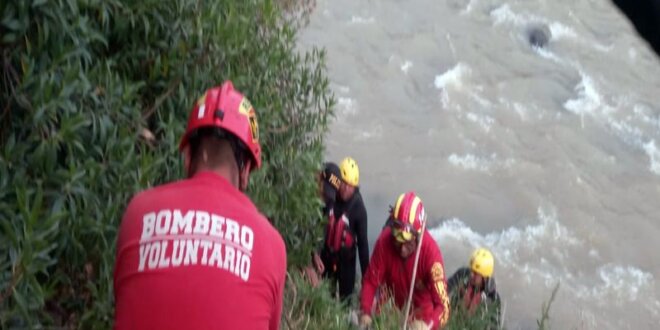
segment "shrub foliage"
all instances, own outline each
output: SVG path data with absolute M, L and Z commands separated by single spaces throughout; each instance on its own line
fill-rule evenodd
M 257 205 L 275 224 L 285 237 L 292 265 L 306 260 L 314 238 L 318 236 L 318 200 L 314 176 L 323 155 L 323 139 L 333 102 L 324 73 L 322 50 L 299 53 L 295 47 L 295 27 L 281 15 L 279 4 L 269 0 L 52 0 L 1 1 L 0 6 L 0 60 L 2 67 L 0 96 L 0 328 L 56 327 L 109 328 L 113 313 L 112 276 L 117 228 L 129 197 L 143 189 L 182 177 L 181 161 L 176 147 L 192 103 L 208 88 L 229 79 L 250 98 L 258 113 L 265 166 L 252 178 L 249 193 Z

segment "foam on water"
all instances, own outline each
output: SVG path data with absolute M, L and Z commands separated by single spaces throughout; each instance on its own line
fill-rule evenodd
M 455 166 L 460 167 L 466 170 L 474 170 L 478 171 L 485 172 L 489 171 L 492 161 L 487 158 L 480 158 L 472 154 L 468 154 L 461 156 L 453 153 L 448 157 L 448 161 Z
M 597 110 L 601 110 L 604 114 L 614 110 L 605 103 L 595 84 L 593 79 L 582 71 L 580 69 L 580 74 L 581 78 L 580 82 L 576 85 L 575 90 L 578 94 L 576 98 L 567 100 L 563 106 L 568 111 L 581 116 L 582 128 L 584 128 L 584 116 L 587 114 L 593 116 Z
M 471 154 L 460 155 L 453 153 L 448 158 L 449 163 L 457 167 L 459 167 L 465 170 L 469 170 L 481 172 L 490 172 L 492 169 L 507 168 L 511 167 L 516 161 L 512 159 L 507 159 L 503 161 L 498 160 L 496 153 L 484 157 Z
M 520 103 L 514 102 L 513 105 L 514 110 L 519 116 L 523 121 L 527 119 L 528 115 L 527 116 L 528 110 L 525 106 Z
M 500 274 L 507 272 L 517 272 L 527 284 L 534 285 L 542 284 L 549 288 L 560 280 L 564 292 L 573 292 L 582 303 L 591 305 L 597 301 L 600 308 L 609 308 L 613 301 L 618 305 L 636 301 L 648 290 L 654 290 L 655 280 L 653 275 L 634 266 L 606 263 L 596 267 L 590 272 L 573 271 L 565 266 L 565 261 L 573 254 L 586 250 L 588 245 L 571 230 L 558 221 L 556 210 L 539 207 L 537 211 L 537 223 L 528 225 L 521 228 L 513 226 L 500 231 L 483 234 L 476 232 L 459 219 L 455 218 L 448 219 L 429 231 L 440 247 L 457 246 L 465 250 L 467 255 L 473 248 L 486 247 L 493 251 Z M 644 295 L 647 310 L 657 315 L 656 310 L 660 303 L 650 295 Z M 590 248 L 587 253 L 594 261 L 601 255 L 595 248 Z
M 490 108 L 492 107 L 492 103 L 488 100 L 477 93 L 475 92 L 470 92 L 469 94 L 471 99 L 472 99 L 478 103 L 481 108 Z M 480 86 L 475 86 L 475 89 L 479 89 Z
M 635 148 L 642 149 L 645 145 L 643 133 L 639 127 L 632 126 L 628 122 L 624 121 L 619 121 L 615 119 L 610 117 L 608 120 L 608 125 L 611 130 L 618 136 L 620 140 L 629 145 Z
M 469 14 L 473 9 L 474 8 L 477 1 L 478 0 L 470 0 L 466 6 L 461 12 L 461 14 Z
M 566 62 L 557 56 L 557 55 L 543 47 L 532 47 L 534 51 L 542 57 L 550 60 L 556 63 L 563 64 Z
M 401 66 L 401 71 L 405 74 L 407 74 L 409 70 L 413 65 L 414 64 L 410 61 L 406 60 Z
M 342 94 L 347 94 L 350 92 L 350 88 L 347 86 L 339 85 L 335 85 L 332 89 Z
M 498 97 L 498 105 L 503 108 L 514 111 L 519 117 L 521 121 L 526 121 L 530 119 L 530 117 L 534 117 L 538 119 L 542 119 L 545 115 L 544 111 L 543 111 L 533 104 L 529 105 L 524 104 L 519 102 L 512 102 L 502 97 Z
M 529 23 L 529 19 L 527 19 L 522 15 L 515 14 L 507 3 L 495 9 L 490 12 L 491 17 L 494 19 L 494 23 L 497 25 L 505 23 L 510 23 L 516 25 L 523 25 Z
M 359 16 L 352 16 L 350 21 L 349 24 L 371 24 L 375 23 L 375 18 L 373 17 L 367 17 L 367 18 Z
M 635 303 L 638 308 L 643 309 L 657 317 L 660 312 L 660 302 L 647 293 L 653 292 L 655 285 L 655 280 L 652 274 L 632 266 L 625 266 L 608 263 L 597 268 L 591 280 L 588 284 L 578 284 L 573 282 L 565 283 L 570 285 L 569 287 L 576 295 L 578 299 L 597 305 L 602 308 L 624 308 L 631 303 Z
M 444 108 L 447 108 L 449 101 L 449 95 L 447 90 L 450 88 L 458 89 L 460 90 L 463 86 L 463 79 L 467 76 L 471 74 L 471 70 L 469 66 L 463 63 L 458 63 L 452 68 L 442 74 L 435 77 L 434 84 L 436 88 L 441 90 L 442 103 Z
M 440 226 L 429 230 L 432 235 L 441 246 L 452 242 L 467 243 L 472 249 L 481 246 L 486 246 L 492 249 L 501 265 L 521 265 L 529 254 L 534 254 L 536 250 L 550 248 L 555 250 L 556 254 L 564 255 L 563 247 L 576 245 L 581 243 L 569 229 L 558 222 L 556 218 L 556 211 L 539 208 L 536 213 L 540 223 L 526 226 L 523 228 L 511 227 L 498 232 L 494 232 L 483 235 L 475 232 L 459 219 L 455 218 L 444 221 Z
M 484 131 L 488 133 L 490 130 L 495 121 L 491 116 L 478 114 L 471 112 L 466 113 L 466 118 L 470 121 L 478 124 Z
M 642 129 L 629 123 L 634 119 L 638 119 L 654 126 L 659 125 L 649 117 L 642 114 L 636 113 L 636 116 L 626 121 L 608 117 L 608 126 L 620 140 L 635 149 L 643 151 L 649 158 L 649 170 L 656 175 L 660 175 L 660 151 L 657 147 L 654 138 L 647 137 Z
M 631 302 L 638 299 L 639 291 L 650 287 L 654 277 L 651 274 L 630 266 L 623 266 L 607 264 L 598 268 L 597 272 L 601 281 L 596 287 L 592 288 L 591 295 L 604 295 L 610 293 L 614 293 L 619 303 Z
M 554 40 L 565 39 L 577 39 L 578 35 L 572 28 L 556 21 L 551 21 L 543 17 L 530 14 L 520 14 L 513 12 L 508 4 L 505 4 L 495 9 L 490 12 L 490 15 L 493 20 L 495 25 L 510 24 L 519 27 L 524 27 L 535 24 L 539 24 L 546 25 L 550 31 L 550 38 Z
M 450 86 L 458 88 L 462 87 L 463 82 L 462 81 L 463 77 L 470 74 L 471 70 L 469 66 L 463 63 L 459 63 L 453 67 L 442 74 L 435 77 L 434 84 L 436 88 L 441 89 L 445 89 Z
M 643 145 L 644 150 L 650 159 L 650 170 L 657 175 L 660 175 L 660 151 L 655 144 L 655 140 L 651 140 Z
M 639 104 L 635 104 L 633 108 L 634 114 L 644 123 L 650 125 L 654 129 L 660 132 L 660 116 L 656 115 L 655 117 L 648 115 L 647 116 L 647 112 L 651 112 L 651 110 L 646 106 Z
M 551 33 L 552 37 L 557 39 L 568 38 L 574 39 L 578 37 L 577 33 L 571 28 L 557 22 L 551 22 L 548 27 Z
M 355 137 L 357 141 L 362 141 L 377 138 L 381 138 L 383 133 L 383 129 L 382 125 L 375 125 L 375 126 L 365 129 L 361 130 L 359 134 Z
M 342 117 L 354 115 L 357 113 L 357 102 L 354 100 L 350 98 L 346 97 L 338 97 L 337 100 L 337 110 L 339 116 Z
M 581 80 L 576 86 L 577 96 L 566 101 L 563 106 L 568 111 L 580 116 L 581 126 L 585 128 L 585 116 L 592 117 L 601 122 L 620 140 L 635 150 L 643 151 L 649 158 L 649 170 L 656 175 L 660 175 L 660 150 L 656 147 L 654 133 L 660 132 L 660 117 L 655 118 L 648 115 L 652 110 L 640 104 L 630 105 L 632 97 L 628 95 L 612 97 L 614 105 L 607 104 L 597 85 L 591 77 L 579 69 Z M 624 109 L 633 107 L 633 112 L 624 112 L 616 118 L 617 109 Z M 644 130 L 642 126 L 648 126 Z

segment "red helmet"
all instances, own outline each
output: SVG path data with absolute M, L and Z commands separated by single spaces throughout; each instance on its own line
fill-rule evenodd
M 190 114 L 186 131 L 182 138 L 179 148 L 182 151 L 188 144 L 192 135 L 199 129 L 205 127 L 215 127 L 220 128 L 232 134 L 247 147 L 254 163 L 252 169 L 261 167 L 261 151 L 259 140 L 258 125 L 255 111 L 248 99 L 239 92 L 235 90 L 231 81 L 226 81 L 219 87 L 215 87 L 207 90 L 203 96 L 197 100 Z
M 421 233 L 423 223 L 426 221 L 426 214 L 421 199 L 413 192 L 407 192 L 399 196 L 394 207 L 391 210 L 391 214 L 393 229 L 393 233 L 397 240 L 401 242 L 409 241 L 415 236 Z

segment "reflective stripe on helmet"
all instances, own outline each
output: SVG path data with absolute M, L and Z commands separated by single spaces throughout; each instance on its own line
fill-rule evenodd
M 421 204 L 421 199 L 412 192 L 407 192 L 409 193 L 401 194 L 397 200 L 394 210 L 394 218 L 400 221 L 406 221 L 411 224 L 414 224 L 418 211 L 422 210 L 418 210 Z
M 414 223 L 417 212 L 418 207 L 419 207 L 421 201 L 419 197 L 415 196 L 412 202 L 412 206 L 410 210 L 408 219 L 409 223 L 413 224 Z

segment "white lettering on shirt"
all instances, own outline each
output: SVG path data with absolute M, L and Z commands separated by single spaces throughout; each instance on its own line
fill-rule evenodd
M 190 234 L 192 231 L 192 225 L 193 221 L 194 213 L 193 211 L 189 211 L 184 215 L 182 215 L 181 210 L 178 209 L 173 212 L 174 218 L 172 226 L 170 233 L 171 235 L 175 235 L 179 233 L 179 231 L 186 234 Z
M 212 246 L 212 242 L 208 240 L 202 240 L 200 243 L 203 249 L 203 251 L 201 263 L 203 265 L 207 265 L 207 263 L 208 249 Z
M 225 222 L 225 218 L 217 215 L 211 215 L 211 226 L 210 230 L 209 235 L 219 237 L 223 237 L 224 235 L 222 228 Z
M 150 245 L 149 243 L 145 244 L 141 244 L 139 248 L 139 265 L 138 270 L 139 272 L 143 271 L 146 263 L 147 255 L 148 257 L 148 252 Z
M 232 240 L 236 243 L 240 243 L 239 230 L 239 224 L 235 221 L 231 219 L 226 219 L 226 224 L 227 230 L 225 235 L 225 239 L 228 240 Z
M 193 232 L 196 234 L 205 234 L 208 232 L 209 228 L 209 223 L 210 217 L 208 212 L 202 211 L 196 211 L 196 221 L 195 226 Z
M 246 226 L 242 226 L 241 231 L 241 245 L 250 251 L 252 250 L 254 241 L 254 234 L 251 228 Z
M 155 212 L 151 212 L 146 214 L 143 216 L 143 228 L 142 232 L 141 241 L 149 238 L 154 234 L 155 222 L 156 218 L 156 214 Z
M 180 266 L 183 259 L 183 255 L 185 250 L 185 241 L 183 240 L 175 240 L 174 242 L 172 256 L 172 267 L 176 267 Z
M 161 210 L 158 214 L 156 219 L 156 223 L 155 234 L 158 235 L 162 235 L 166 234 L 169 230 L 171 223 L 171 211 L 169 210 Z
M 249 226 L 243 225 L 238 221 L 219 215 L 200 210 L 163 209 L 146 213 L 142 216 L 142 228 L 139 247 L 139 259 L 137 267 L 138 272 L 198 265 L 220 269 L 239 277 L 244 281 L 248 281 L 250 274 L 251 262 L 255 241 L 254 231 Z

